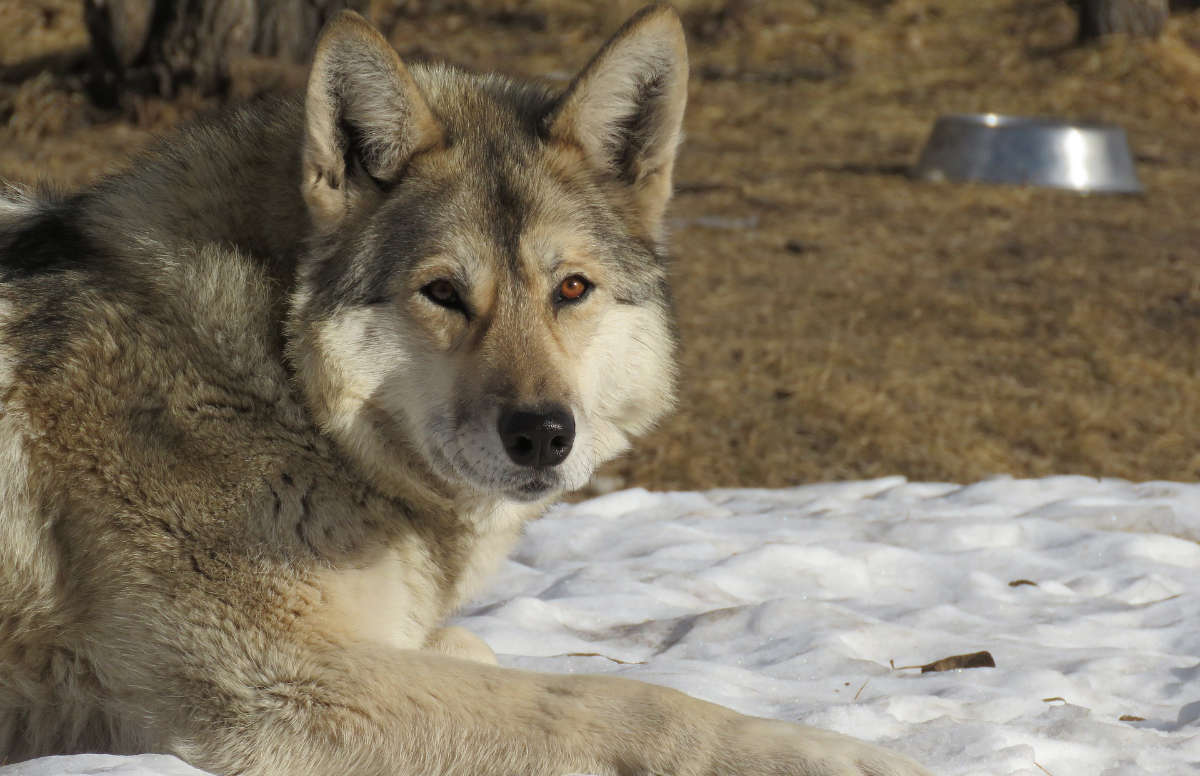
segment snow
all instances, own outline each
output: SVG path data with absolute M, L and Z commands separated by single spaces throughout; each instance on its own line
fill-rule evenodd
M 525 538 L 485 595 L 459 621 L 485 639 L 507 665 L 544 671 L 610 673 L 668 685 L 751 714 L 788 719 L 844 732 L 906 752 L 943 775 L 1116 776 L 1123 774 L 1182 774 L 1200 765 L 1200 485 L 1055 477 L 1035 480 L 994 479 L 968 486 L 908 482 L 900 478 L 806 486 L 784 490 L 733 490 L 662 494 L 632 490 L 558 508 L 528 528 Z M 169 758 L 52 758 L 0 768 L 0 776 L 99 774 L 118 776 L 192 776 L 198 773 Z M 913 666 L 986 649 L 997 667 L 923 673 Z
M 100 754 L 83 754 L 85 755 L 48 757 L 11 766 L 0 768 L 0 775 L 19 774 L 23 776 L 62 776 L 67 773 L 73 776 L 207 776 L 204 772 L 196 769 L 171 756 L 154 754 L 146 754 L 126 757 Z

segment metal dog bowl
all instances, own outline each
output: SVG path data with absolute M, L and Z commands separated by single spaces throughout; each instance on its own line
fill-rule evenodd
M 1053 119 L 982 114 L 965 114 L 939 117 L 912 175 L 920 179 L 962 182 L 970 181 L 1050 187 L 1084 192 L 1135 193 L 1144 191 L 1137 176 L 1125 133 L 1120 127 L 1100 123 L 1068 122 Z

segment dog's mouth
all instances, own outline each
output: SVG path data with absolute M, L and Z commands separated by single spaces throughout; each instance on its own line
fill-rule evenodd
M 518 501 L 535 501 L 545 497 L 558 489 L 558 478 L 553 476 L 539 475 L 532 475 L 523 482 L 518 484 L 513 488 L 507 488 L 506 493 Z
M 475 487 L 485 491 L 500 494 L 512 500 L 527 503 L 542 500 L 563 490 L 562 478 L 552 471 L 541 471 L 514 475 L 510 474 L 492 479 L 475 473 L 468 477 Z
M 554 468 L 540 468 L 517 471 L 502 471 L 482 472 L 474 469 L 468 476 L 475 485 L 486 491 L 502 494 L 511 500 L 528 503 L 541 500 L 561 492 L 565 484 L 561 472 Z

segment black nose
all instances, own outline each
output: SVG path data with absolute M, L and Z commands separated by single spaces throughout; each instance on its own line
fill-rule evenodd
M 520 466 L 533 467 L 553 467 L 564 461 L 572 449 L 575 432 L 575 424 L 571 412 L 563 407 L 553 406 L 542 411 L 508 410 L 502 411 L 498 423 L 498 431 L 504 446 L 511 460 Z

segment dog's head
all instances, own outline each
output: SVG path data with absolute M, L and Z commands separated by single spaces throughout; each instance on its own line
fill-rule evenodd
M 315 230 L 301 264 L 291 321 L 292 360 L 319 422 L 357 456 L 377 468 L 410 465 L 413 457 L 451 486 L 528 502 L 584 485 L 597 465 L 627 448 L 629 436 L 648 429 L 672 403 L 674 345 L 664 264 L 663 223 L 686 96 L 687 60 L 680 20 L 667 6 L 653 6 L 632 17 L 561 94 L 492 75 L 475 75 L 439 65 L 408 68 L 370 25 L 348 11 L 329 24 L 318 43 L 307 94 L 301 189 Z

